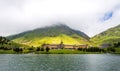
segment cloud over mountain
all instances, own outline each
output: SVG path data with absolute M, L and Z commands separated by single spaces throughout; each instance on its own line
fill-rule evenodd
M 58 22 L 62 22 L 71 27 L 75 29 L 80 30 L 84 32 L 90 36 L 94 36 L 94 35 L 99 33 L 109 28 L 117 25 L 120 24 L 119 17 L 120 19 L 120 0 L 18 0 L 0 0 L 0 35 L 9 35 L 19 33 L 28 30 L 40 27 L 46 26 L 57 23 Z

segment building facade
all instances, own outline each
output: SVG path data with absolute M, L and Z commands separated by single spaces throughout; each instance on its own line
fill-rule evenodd
M 88 45 L 87 44 L 77 45 L 64 44 L 63 43 L 62 41 L 60 44 L 45 44 L 41 46 L 45 49 L 47 47 L 49 47 L 51 49 L 73 49 L 84 48 L 88 48 Z

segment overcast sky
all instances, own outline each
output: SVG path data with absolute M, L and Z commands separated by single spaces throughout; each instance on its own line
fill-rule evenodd
M 91 36 L 93 36 L 111 27 L 113 27 L 120 24 L 120 0 L 0 0 L 0 35 L 5 36 L 6 36 L 18 33 L 25 31 L 34 29 L 40 27 L 48 26 L 49 25 L 62 23 L 67 25 L 74 29 L 82 31 L 88 35 Z

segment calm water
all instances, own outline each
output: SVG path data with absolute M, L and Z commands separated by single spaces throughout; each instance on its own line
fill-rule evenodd
M 101 54 L 80 54 L 82 55 L 78 54 L 52 54 L 54 55 L 50 54 L 48 55 L 46 54 L 0 54 L 0 71 L 120 71 L 120 55 Z

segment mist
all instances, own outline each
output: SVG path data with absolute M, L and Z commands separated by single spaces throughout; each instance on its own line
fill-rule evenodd
M 74 29 L 79 30 L 85 33 L 89 36 L 91 37 L 104 31 L 110 28 L 120 24 L 119 17 L 120 19 L 120 0 L 0 0 L 0 35 L 2 36 L 6 36 L 16 34 L 21 32 L 38 28 L 55 24 L 59 24 L 59 22 L 65 24 Z

